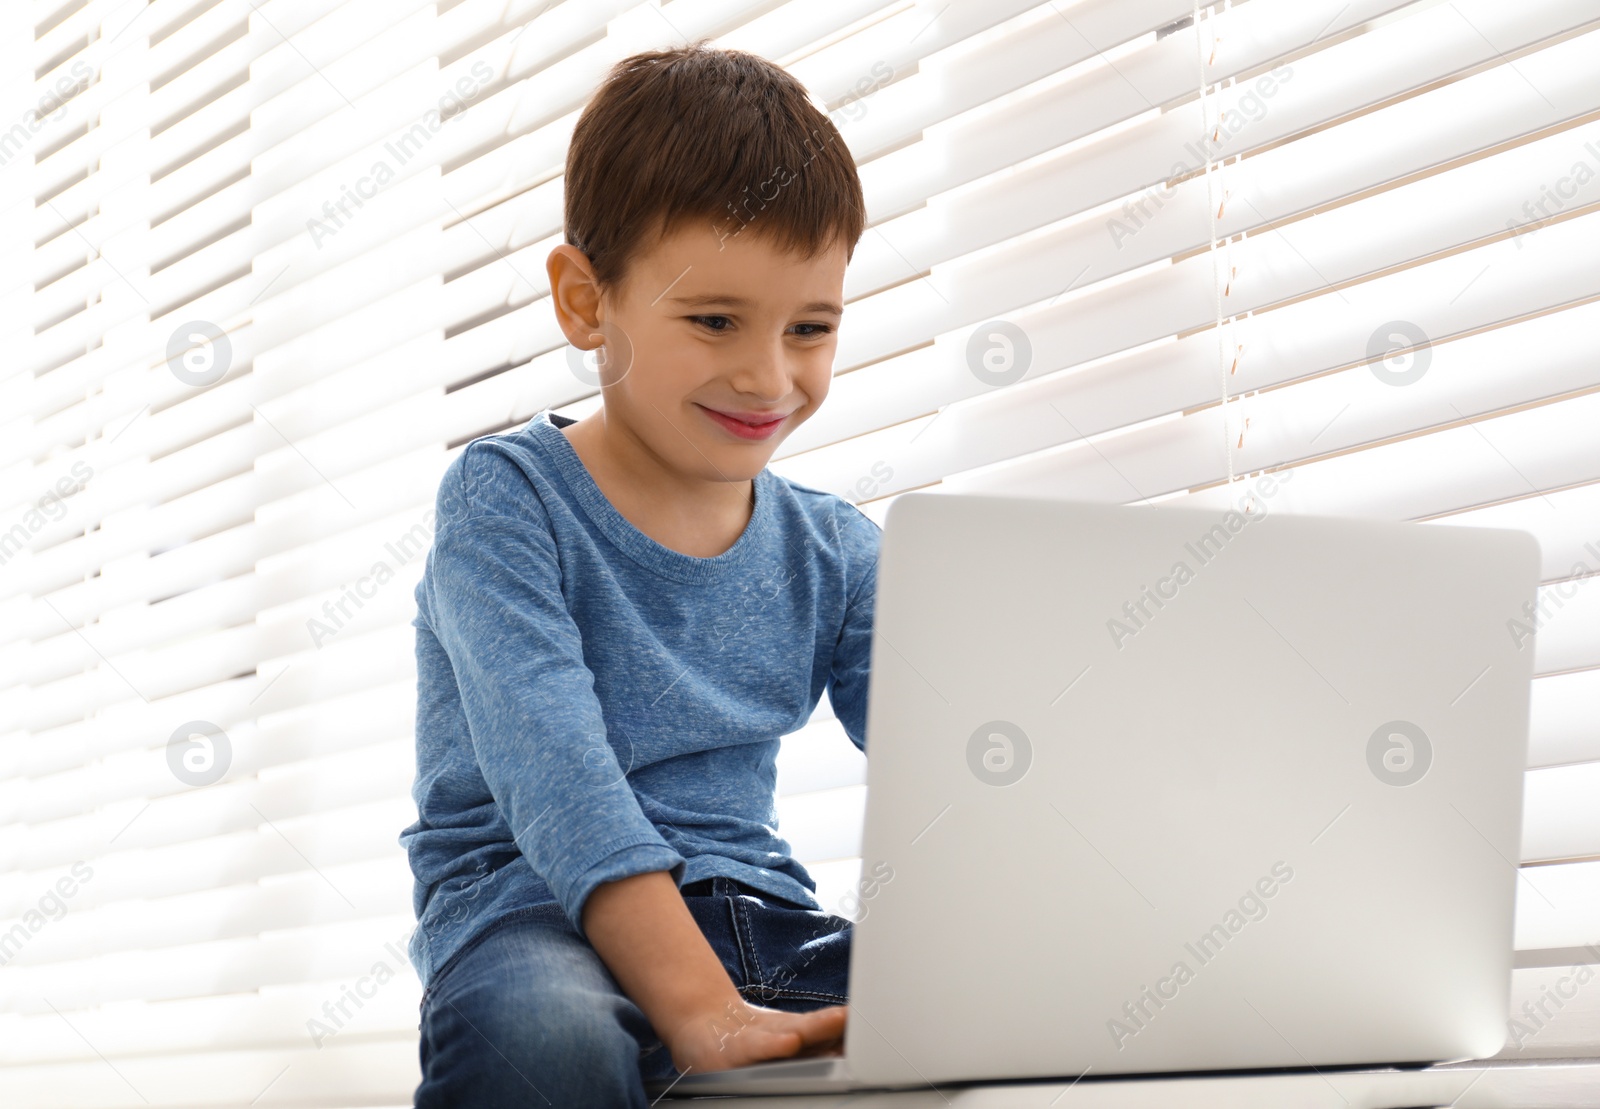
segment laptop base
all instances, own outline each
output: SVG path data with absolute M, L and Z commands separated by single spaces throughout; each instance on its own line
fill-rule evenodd
M 1042 1093 L 1053 1109 L 1145 1109 L 1154 1104 L 1166 1109 L 1405 1109 L 1451 1105 L 1480 1075 L 1471 1069 L 1431 1069 L 1429 1064 L 1403 1063 L 1385 1067 L 1293 1069 L 1214 1073 L 1068 1077 L 1056 1080 L 1036 1078 L 968 1083 L 919 1084 L 893 1088 L 901 1092 L 934 1091 L 945 1095 L 967 1089 L 983 1089 L 986 1106 L 1037 1106 Z M 842 1056 L 778 1061 L 645 1084 L 648 1097 L 664 1100 L 706 1096 L 787 1097 L 888 1089 L 850 1078 Z

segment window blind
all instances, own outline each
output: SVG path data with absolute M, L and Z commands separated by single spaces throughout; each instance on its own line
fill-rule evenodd
M 847 313 L 829 403 L 780 448 L 773 470 L 853 500 L 876 519 L 907 489 L 997 490 L 1111 502 L 1234 504 L 1276 473 L 1269 509 L 1525 528 L 1542 542 L 1545 580 L 1529 620 L 1537 661 L 1517 920 L 1517 966 L 1507 1048 L 1460 1104 L 1588 1105 L 1600 1083 L 1600 724 L 1600 458 L 1594 443 L 1600 376 L 1592 351 L 1600 301 L 1600 13 L 1593 0 L 1272 0 L 840 1 L 626 0 L 33 0 L 0 6 L 0 1084 L 6 1105 L 405 1105 L 417 1079 L 417 983 L 404 958 L 412 880 L 395 836 L 411 819 L 414 600 L 438 477 L 465 441 L 520 425 L 544 407 L 582 417 L 600 398 L 573 370 L 549 306 L 543 259 L 561 239 L 562 164 L 576 115 L 610 64 L 632 52 L 703 37 L 783 63 L 827 106 L 862 170 L 870 223 L 846 279 Z M 810 725 L 785 739 L 779 764 L 781 830 L 842 916 L 857 877 L 865 766 L 823 701 Z

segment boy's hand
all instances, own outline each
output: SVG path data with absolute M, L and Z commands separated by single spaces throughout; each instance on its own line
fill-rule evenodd
M 841 1054 L 847 1007 L 832 1006 L 796 1014 L 746 1003 L 740 999 L 682 1022 L 662 1037 L 678 1071 L 684 1074 L 724 1070 L 764 1060 Z
M 768 1059 L 841 1053 L 847 1008 L 841 1005 L 794 1014 L 746 1003 L 697 924 L 668 871 L 653 871 L 602 884 L 591 893 L 582 914 L 586 936 L 624 991 L 643 1011 L 681 1073 L 721 1070 Z

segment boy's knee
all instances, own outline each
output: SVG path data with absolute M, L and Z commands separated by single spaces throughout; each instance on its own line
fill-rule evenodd
M 575 988 L 544 991 L 515 1011 L 503 1015 L 521 1053 L 545 1066 L 558 1067 L 568 1062 L 595 1064 L 601 1061 L 636 1063 L 640 1044 L 623 1025 L 619 998 Z
M 455 1015 L 457 1041 L 453 1071 L 469 1084 L 491 1086 L 498 1091 L 520 1090 L 532 1105 L 603 1104 L 628 1105 L 633 1086 L 639 1082 L 640 1043 L 625 1025 L 619 999 L 578 988 L 555 987 L 516 997 L 501 994 L 493 1007 Z

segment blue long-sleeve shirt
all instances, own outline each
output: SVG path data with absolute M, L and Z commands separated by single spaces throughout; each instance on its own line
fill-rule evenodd
M 879 526 L 843 498 L 784 479 L 765 468 L 754 479 L 755 504 L 748 527 L 730 549 L 710 559 L 686 555 L 659 544 L 629 523 L 605 498 L 560 427 L 572 421 L 544 410 L 516 432 L 475 438 L 446 468 L 436 499 L 433 545 L 417 590 L 416 821 L 399 834 L 411 862 L 418 925 L 410 942 L 410 958 L 422 981 L 487 924 L 518 908 L 557 901 L 580 933 L 584 900 L 601 882 L 666 869 L 679 885 L 718 874 L 817 909 L 815 883 L 777 831 L 775 762 L 781 736 L 803 727 L 825 690 L 846 734 L 863 752 Z

